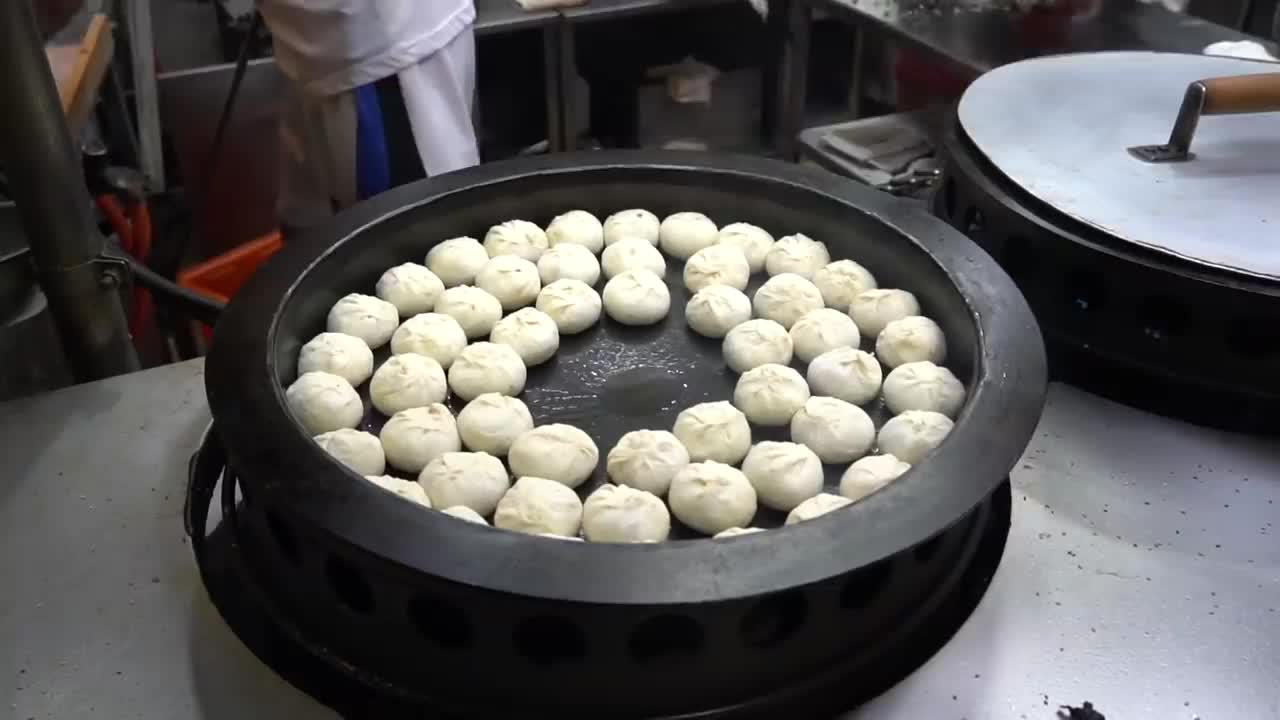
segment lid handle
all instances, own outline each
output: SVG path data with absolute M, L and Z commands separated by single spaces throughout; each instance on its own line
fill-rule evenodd
M 1272 112 L 1280 110 L 1280 72 L 1272 73 L 1222 77 L 1202 80 L 1198 82 L 1205 87 L 1200 115 L 1211 115 Z
M 1133 156 L 1143 161 L 1153 163 L 1191 160 L 1190 146 L 1201 116 L 1269 112 L 1280 111 L 1280 73 L 1265 73 L 1205 79 L 1193 82 L 1187 88 L 1168 143 L 1160 145 L 1135 146 L 1128 149 Z

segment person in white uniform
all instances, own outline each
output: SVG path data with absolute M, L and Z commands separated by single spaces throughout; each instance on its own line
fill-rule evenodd
M 472 26 L 477 12 L 470 0 L 260 0 L 257 7 L 272 34 L 277 65 L 290 81 L 280 124 L 282 156 L 279 214 L 285 232 L 315 224 L 341 208 L 407 182 L 477 164 L 479 160 L 471 113 L 475 81 L 475 44 Z
M 479 155 L 471 116 L 475 79 L 475 44 L 472 26 L 477 14 L 472 0 L 257 0 L 258 8 L 272 36 L 277 65 L 290 81 L 281 119 L 282 158 L 279 215 L 285 232 L 315 224 L 339 209 L 399 185 L 479 163 Z M 85 0 L 31 0 L 41 32 L 47 37 L 62 28 L 83 6 Z

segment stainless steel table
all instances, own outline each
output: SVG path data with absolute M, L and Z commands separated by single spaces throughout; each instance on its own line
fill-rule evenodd
M 742 2 L 744 0 L 589 0 L 586 4 L 564 8 L 560 12 L 565 19 L 571 22 L 586 22 L 602 20 L 614 20 L 638 15 L 680 11 L 695 8 Z
M 474 30 L 478 36 L 516 32 L 522 30 L 543 28 L 559 21 L 559 14 L 554 10 L 524 10 L 513 0 L 474 0 L 476 15 Z
M 1149 50 L 1196 53 L 1215 41 L 1257 39 L 1233 29 L 1169 11 L 1159 3 L 1145 3 L 1138 0 L 1105 0 L 1096 16 L 1070 20 L 1064 33 L 1056 34 L 1030 31 L 1018 21 L 1027 15 L 1006 10 L 956 9 L 965 3 L 940 3 L 936 0 L 794 0 L 788 15 L 787 44 L 783 52 L 788 72 L 781 133 L 788 156 L 794 156 L 794 141 L 800 131 L 805 100 L 809 28 L 815 9 L 853 25 L 856 31 L 853 97 L 860 94 L 862 38 L 866 32 L 880 32 L 952 66 L 978 75 L 995 67 L 1031 57 L 1060 53 L 1117 50 Z
M 1055 718 L 1056 704 L 1090 701 L 1112 719 L 1266 718 L 1280 716 L 1280 546 L 1272 537 L 1280 520 L 1280 448 L 1269 441 L 1201 429 L 1117 405 L 1066 386 L 1054 385 L 1036 438 L 1013 474 L 1013 525 L 1003 561 L 982 603 L 952 641 L 918 672 L 847 718 L 874 720 Z M 208 421 L 199 360 L 0 405 L 0 454 L 6 465 L 0 484 L 0 579 L 0 715 L 18 718 L 213 718 L 305 720 L 335 716 L 273 674 L 238 643 L 206 599 L 182 531 L 186 463 Z

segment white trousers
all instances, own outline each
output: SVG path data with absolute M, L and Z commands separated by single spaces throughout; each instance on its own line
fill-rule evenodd
M 357 176 L 360 166 L 358 135 L 367 137 L 368 129 L 360 127 L 357 96 L 361 89 L 323 97 L 307 96 L 292 86 L 283 100 L 279 131 L 281 144 L 280 190 L 277 206 L 282 227 L 293 229 L 314 225 L 362 198 Z M 480 159 L 471 115 L 475 86 L 475 43 L 472 28 L 467 28 L 449 43 L 426 59 L 396 74 L 416 149 L 427 176 L 433 176 L 477 164 Z

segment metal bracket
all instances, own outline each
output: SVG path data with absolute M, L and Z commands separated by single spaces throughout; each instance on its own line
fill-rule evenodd
M 82 263 L 70 266 L 40 269 L 37 271 L 42 280 L 51 277 L 61 277 L 81 288 L 86 281 L 105 289 L 113 289 L 126 286 L 131 281 L 132 273 L 128 262 L 120 250 L 108 243 L 100 255 Z
M 916 170 L 907 175 L 894 177 L 887 182 L 874 186 L 878 189 L 896 196 L 912 196 L 932 188 L 942 179 L 942 172 L 939 168 Z
M 154 52 L 154 39 L 150 0 L 125 0 L 123 6 L 128 32 L 128 40 L 131 51 L 131 59 L 141 168 L 148 181 L 148 187 L 157 191 L 165 190 L 166 185 L 160 124 L 158 90 Z
M 1140 160 L 1150 163 L 1157 163 L 1187 161 L 1194 157 L 1189 148 L 1204 109 L 1207 92 L 1207 86 L 1202 82 L 1193 82 L 1187 88 L 1169 140 L 1166 144 L 1138 146 L 1128 148 L 1129 153 Z
M 111 251 L 116 249 L 109 244 L 102 254 L 87 263 L 96 269 L 99 283 L 103 288 L 117 288 L 127 285 L 131 279 L 131 273 L 128 261 L 122 254 L 115 254 Z

